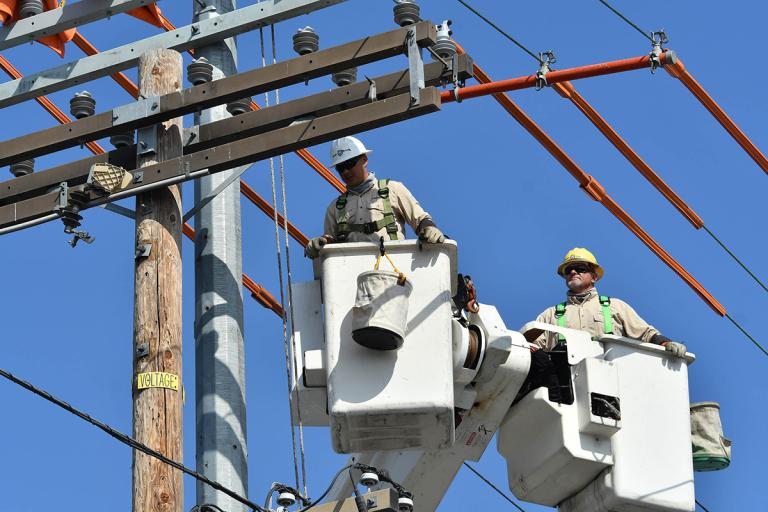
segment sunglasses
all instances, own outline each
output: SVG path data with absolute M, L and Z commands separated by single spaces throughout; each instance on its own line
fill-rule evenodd
M 341 174 L 348 170 L 352 168 L 356 165 L 360 158 L 360 156 L 344 161 L 340 163 L 335 166 L 337 173 Z
M 577 273 L 581 274 L 593 272 L 593 270 L 590 266 L 586 265 L 573 265 L 565 268 L 564 271 L 564 275 L 568 275 L 574 271 Z

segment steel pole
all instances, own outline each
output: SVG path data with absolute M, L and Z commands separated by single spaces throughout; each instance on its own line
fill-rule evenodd
M 195 290 L 196 462 L 198 472 L 244 496 L 248 495 L 246 403 L 243 335 L 243 301 L 241 284 L 242 262 L 240 190 L 237 182 L 233 183 L 200 210 L 195 217 Z M 205 57 L 213 67 L 213 80 L 236 74 L 237 51 L 234 37 L 195 49 L 195 58 Z M 246 512 L 244 505 L 198 481 L 196 495 L 198 504 L 212 504 L 229 512 Z M 197 0 L 191 2 L 194 14 L 193 24 L 236 10 L 236 0 L 205 0 L 204 5 Z M 199 202 L 210 194 L 235 171 L 230 170 L 201 178 L 195 184 L 195 203 Z M 196 124 L 210 123 L 230 116 L 224 104 L 204 111 L 194 117 Z

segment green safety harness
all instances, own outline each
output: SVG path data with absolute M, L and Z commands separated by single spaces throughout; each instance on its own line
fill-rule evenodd
M 599 299 L 601 306 L 603 316 L 604 334 L 613 334 L 613 325 L 610 307 L 610 297 L 600 294 Z M 560 327 L 566 327 L 565 313 L 567 302 L 563 302 L 556 305 L 555 314 L 557 321 L 557 325 Z M 565 342 L 565 338 L 562 334 L 558 334 L 558 342 L 561 343 Z
M 366 234 L 371 234 L 375 233 L 381 229 L 386 228 L 390 240 L 397 240 L 398 227 L 391 204 L 388 185 L 390 179 L 380 179 L 378 182 L 378 195 L 382 198 L 383 204 L 383 218 L 379 220 L 360 224 L 349 223 L 349 214 L 346 207 L 348 191 L 339 196 L 336 202 L 338 231 L 336 237 L 340 240 L 344 240 L 352 232 L 360 232 Z

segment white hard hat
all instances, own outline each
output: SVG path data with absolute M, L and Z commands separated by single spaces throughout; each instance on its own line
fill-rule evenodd
M 368 150 L 360 140 L 352 136 L 348 136 L 332 141 L 330 153 L 331 162 L 330 166 L 333 167 L 343 162 L 364 154 L 368 154 L 372 152 L 372 150 Z

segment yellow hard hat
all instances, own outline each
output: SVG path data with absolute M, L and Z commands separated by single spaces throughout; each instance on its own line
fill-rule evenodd
M 594 255 L 590 251 L 585 248 L 576 247 L 567 252 L 562 263 L 557 267 L 557 273 L 563 277 L 563 272 L 566 266 L 571 263 L 580 262 L 588 263 L 594 267 L 598 280 L 603 277 L 604 271 L 602 267 L 598 263 Z

